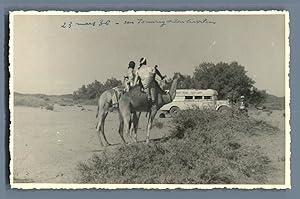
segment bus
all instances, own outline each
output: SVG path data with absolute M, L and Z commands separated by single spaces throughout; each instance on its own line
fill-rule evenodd
M 175 116 L 178 112 L 178 111 L 187 109 L 195 107 L 198 107 L 204 109 L 210 109 L 219 110 L 224 109 L 230 107 L 230 104 L 228 100 L 217 100 L 218 91 L 211 89 L 199 90 L 201 89 L 179 89 L 177 90 L 176 91 L 176 95 L 174 99 L 171 103 L 167 104 L 162 107 L 161 108 L 162 114 L 161 112 L 160 117 L 164 117 L 166 113 L 170 113 L 171 116 Z

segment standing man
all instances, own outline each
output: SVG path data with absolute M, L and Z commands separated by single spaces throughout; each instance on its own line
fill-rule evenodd
M 242 96 L 240 98 L 240 104 L 239 108 L 240 112 L 246 115 L 248 115 L 247 104 L 245 102 L 245 98 L 246 97 Z

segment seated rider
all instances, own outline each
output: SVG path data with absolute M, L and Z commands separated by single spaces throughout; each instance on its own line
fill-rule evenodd
M 135 67 L 135 63 L 134 61 L 130 61 L 129 63 L 127 72 L 127 76 L 125 76 L 125 92 L 127 92 L 131 89 L 130 88 L 134 86 L 135 74 L 135 70 L 134 72 Z
M 157 74 L 162 80 L 167 76 L 162 76 L 160 72 L 157 68 L 159 66 L 152 67 L 148 65 L 147 66 L 147 62 L 145 58 L 141 58 L 140 61 L 140 65 L 137 71 L 136 70 L 136 75 L 134 83 L 135 86 L 138 82 L 139 79 L 144 91 L 145 92 L 146 92 L 148 96 L 148 100 L 151 102 L 151 106 L 153 107 L 157 104 L 155 104 L 157 94 L 157 90 L 156 85 L 158 86 L 158 84 L 155 80 L 155 75 Z
M 118 108 L 118 101 L 121 96 L 122 93 L 124 92 L 128 92 L 129 90 L 134 84 L 135 71 L 134 70 L 135 66 L 135 62 L 134 61 L 130 61 L 129 63 L 127 72 L 127 76 L 124 77 L 124 84 L 125 88 L 123 89 L 120 87 L 116 87 L 112 88 L 113 93 L 112 96 L 112 107 L 114 108 Z

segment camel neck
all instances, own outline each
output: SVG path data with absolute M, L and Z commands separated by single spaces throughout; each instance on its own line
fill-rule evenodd
M 176 95 L 176 91 L 177 87 L 178 78 L 175 78 L 173 81 L 169 92 L 172 99 L 170 100 L 173 100 L 174 99 Z
M 171 86 L 171 87 L 168 94 L 162 97 L 164 97 L 164 100 L 165 104 L 169 103 L 173 101 L 176 95 L 176 91 L 177 87 L 178 78 L 175 78 L 172 83 Z

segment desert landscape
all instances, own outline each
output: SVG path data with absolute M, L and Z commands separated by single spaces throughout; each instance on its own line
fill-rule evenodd
M 122 145 L 120 137 L 118 133 L 118 111 L 110 112 L 106 120 L 105 131 L 108 141 L 113 145 L 108 147 L 101 147 L 98 140 L 95 127 L 97 123 L 96 112 L 97 106 L 87 105 L 74 105 L 68 106 L 55 104 L 52 111 L 42 107 L 14 106 L 14 121 L 13 139 L 13 161 L 14 183 L 30 182 L 39 183 L 80 183 L 80 173 L 78 170 L 78 163 L 86 163 L 94 155 L 100 154 L 105 150 L 113 151 Z M 268 126 L 275 127 L 270 131 L 258 132 L 250 136 L 242 136 L 239 143 L 254 147 L 269 158 L 271 171 L 268 171 L 267 178 L 263 183 L 274 184 L 284 184 L 285 142 L 285 125 L 284 110 L 278 110 L 267 111 L 259 110 L 249 110 L 250 117 L 258 121 L 265 121 Z M 168 137 L 174 128 L 174 124 L 171 117 L 163 118 L 156 117 L 151 134 L 151 140 Z M 146 117 L 142 113 L 139 125 L 138 136 L 139 144 L 144 145 L 146 133 Z

